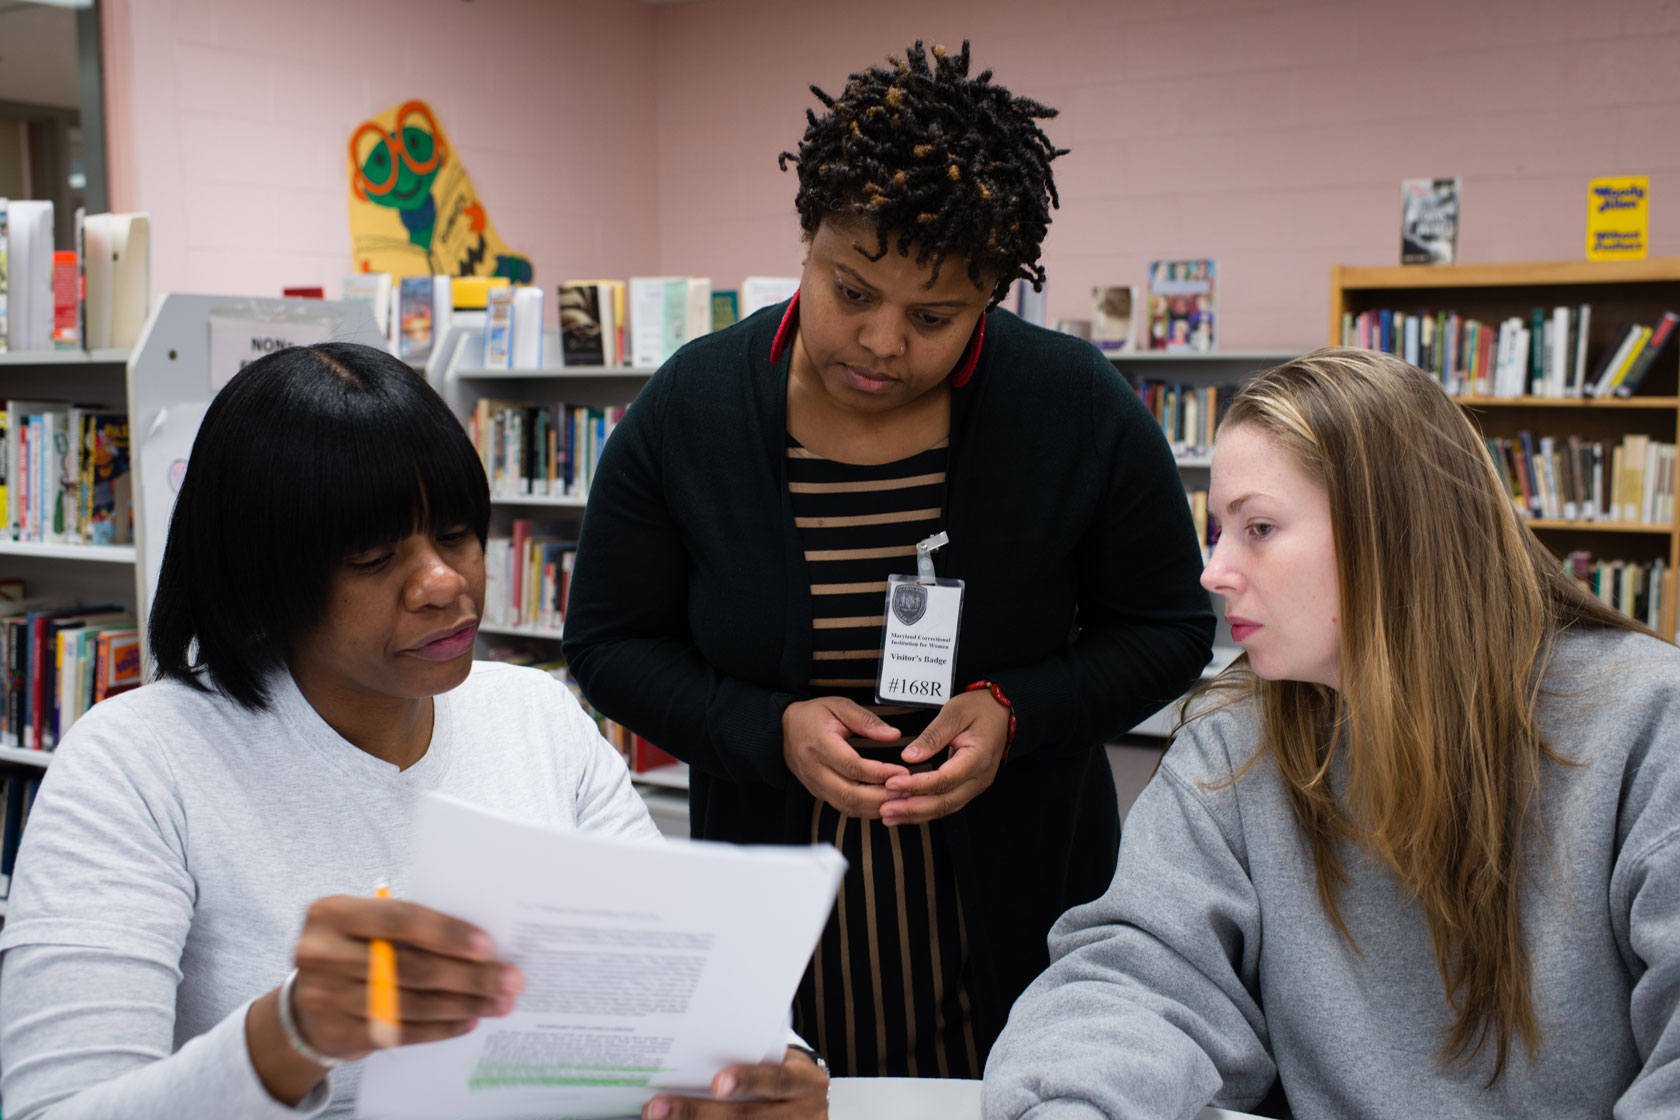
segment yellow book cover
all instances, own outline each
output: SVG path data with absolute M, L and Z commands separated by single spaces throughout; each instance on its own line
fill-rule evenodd
M 1638 328 L 1638 335 L 1628 349 L 1625 356 L 1613 372 L 1608 391 L 1613 391 L 1616 386 L 1622 383 L 1653 334 L 1653 328 L 1642 326 Z
M 483 310 L 487 307 L 489 300 L 489 292 L 492 287 L 506 287 L 511 283 L 505 277 L 462 277 L 451 280 L 451 299 L 453 309 L 458 311 Z
M 1589 183 L 1589 201 L 1586 232 L 1586 253 L 1589 260 L 1635 260 L 1647 257 L 1648 223 L 1648 176 L 1623 176 L 1594 179 Z
M 1645 460 L 1649 437 L 1641 434 L 1630 434 L 1624 438 L 1622 449 L 1622 468 L 1625 473 L 1622 483 L 1622 501 L 1620 519 L 1625 522 L 1639 522 L 1641 518 L 1645 480 Z

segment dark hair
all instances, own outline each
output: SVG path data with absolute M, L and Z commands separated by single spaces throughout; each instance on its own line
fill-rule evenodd
M 215 396 L 202 420 L 173 512 L 147 632 L 158 678 L 173 678 L 205 691 L 212 686 L 250 710 L 264 709 L 269 699 L 262 678 L 285 663 L 292 641 L 320 623 L 333 574 L 345 558 L 423 529 L 439 532 L 465 523 L 485 541 L 490 511 L 487 480 L 477 453 L 455 415 L 420 375 L 385 351 L 344 342 L 273 351 L 244 368 Z
M 842 96 L 834 99 L 813 84 L 810 89 L 829 111 L 821 117 L 807 109 L 807 127 L 797 153 L 781 152 L 778 163 L 785 170 L 790 159 L 797 164 L 799 187 L 795 202 L 805 235 L 813 237 L 824 219 L 841 215 L 871 223 L 879 242 L 872 261 L 884 256 L 892 238 L 903 255 L 915 247 L 918 266 L 932 260 L 934 277 L 947 256 L 967 257 L 969 277 L 980 287 L 986 272 L 997 276 L 990 303 L 999 303 L 1017 278 L 1041 287 L 1046 273 L 1038 261 L 1052 208 L 1060 205 L 1049 164 L 1067 150 L 1055 148 L 1035 120 L 1054 117 L 1057 111 L 991 83 L 991 70 L 969 79 L 970 52 L 967 40 L 954 60 L 938 45 L 929 54 L 919 40 L 907 50 L 907 60 L 888 58 L 891 68 L 873 67 L 851 75 Z

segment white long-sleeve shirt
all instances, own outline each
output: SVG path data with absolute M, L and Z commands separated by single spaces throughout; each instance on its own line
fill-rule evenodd
M 285 978 L 308 904 L 328 894 L 368 895 L 384 881 L 401 897 L 415 798 L 434 789 L 524 821 L 650 840 L 658 835 L 620 760 L 567 689 L 541 671 L 477 662 L 465 684 L 437 698 L 433 737 L 425 757 L 405 771 L 359 750 L 330 729 L 285 674 L 273 679 L 271 709 L 261 714 L 174 682 L 155 683 L 95 706 L 66 736 L 36 798 L 19 856 L 0 948 L 0 1092 L 8 1120 L 209 1120 L 350 1116 L 360 1078 L 359 1063 L 341 1066 L 294 1110 L 270 1098 L 251 1065 L 243 1031 L 247 1006 Z

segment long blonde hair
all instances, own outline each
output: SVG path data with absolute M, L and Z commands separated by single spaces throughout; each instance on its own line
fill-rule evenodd
M 1497 1051 L 1490 1084 L 1502 1074 L 1515 1037 L 1533 1058 L 1540 1040 L 1519 906 L 1522 837 L 1537 820 L 1540 767 L 1550 755 L 1536 722 L 1536 705 L 1552 635 L 1566 625 L 1643 629 L 1581 590 L 1520 519 L 1481 439 L 1465 415 L 1425 373 L 1395 357 L 1349 348 L 1326 348 L 1261 374 L 1234 399 L 1221 430 L 1250 424 L 1275 439 L 1328 493 L 1340 599 L 1339 687 L 1255 677 L 1244 659 L 1185 703 L 1202 714 L 1252 697 L 1260 714 L 1262 751 L 1277 761 L 1297 822 L 1312 845 L 1320 902 L 1345 938 L 1355 944 L 1336 903 L 1347 877 L 1340 846 L 1349 842 L 1388 866 L 1422 909 L 1453 1020 L 1445 1032 L 1440 1060 L 1470 1062 L 1491 1036 Z M 1345 754 L 1345 790 L 1332 790 L 1328 776 L 1337 751 Z M 1210 691 L 1223 703 L 1197 704 Z

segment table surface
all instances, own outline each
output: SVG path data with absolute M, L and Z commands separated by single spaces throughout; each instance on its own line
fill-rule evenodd
M 979 1120 L 981 1113 L 981 1082 L 976 1080 L 890 1078 L 835 1078 L 830 1085 L 830 1120 L 925 1120 L 936 1117 L 946 1120 Z M 1199 1114 L 1196 1120 L 1255 1120 L 1250 1115 L 1209 1107 Z

